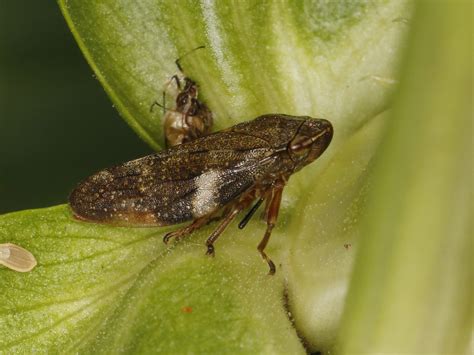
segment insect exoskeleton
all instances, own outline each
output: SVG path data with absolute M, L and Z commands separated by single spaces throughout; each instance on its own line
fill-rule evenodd
M 283 190 L 290 176 L 319 157 L 330 144 L 333 134 L 332 123 L 323 119 L 314 119 L 306 116 L 298 117 L 280 114 L 268 114 L 232 127 L 162 151 L 157 153 L 98 172 L 79 184 L 70 197 L 70 205 L 76 217 L 83 220 L 126 226 L 160 226 L 177 224 L 188 221 L 193 223 L 165 235 L 164 241 L 168 242 L 171 238 L 184 237 L 219 216 L 222 220 L 207 240 L 207 254 L 214 255 L 214 243 L 237 214 L 258 200 L 257 205 L 266 200 L 265 215 L 267 226 L 264 236 L 257 249 L 268 264 L 272 275 L 276 267 L 264 251 L 277 219 Z M 241 229 L 255 211 L 255 206 L 248 213 L 240 225 Z
M 210 134 L 213 123 L 213 117 L 211 112 L 205 104 L 198 100 L 198 88 L 196 83 L 189 78 L 185 77 L 182 79 L 175 79 L 180 90 L 176 98 L 175 108 L 167 109 L 164 118 L 164 126 L 165 142 L 168 147 L 188 142 L 202 136 Z M 181 90 L 180 82 L 184 82 L 184 86 Z
M 205 46 L 199 46 L 186 53 L 175 61 L 179 73 L 172 76 L 166 84 L 163 93 L 163 100 L 162 105 L 156 101 L 152 104 L 150 111 L 156 105 L 163 108 L 163 122 L 165 141 L 166 146 L 169 147 L 188 142 L 210 133 L 213 125 L 213 117 L 212 113 L 205 104 L 198 99 L 198 87 L 197 83 L 185 75 L 180 62 L 183 58 L 197 50 L 205 48 Z M 175 100 L 175 106 L 169 109 L 166 104 L 166 93 L 173 83 L 176 85 Z

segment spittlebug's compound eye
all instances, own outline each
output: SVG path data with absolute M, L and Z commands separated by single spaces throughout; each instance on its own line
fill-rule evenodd
M 319 157 L 329 145 L 332 139 L 333 131 L 331 123 L 324 119 L 308 119 L 302 124 L 297 133 L 289 144 L 288 151 L 291 157 L 295 162 L 299 162 L 300 168 L 304 165 L 306 165 Z
M 32 270 L 37 264 L 35 257 L 27 250 L 17 245 L 10 243 L 6 243 L 4 244 L 0 244 L 0 264 L 1 264 L 12 270 L 20 272 L 28 272 Z
M 289 148 L 292 153 L 298 156 L 303 156 L 307 155 L 311 147 L 311 137 L 308 137 L 304 135 L 297 135 L 290 143 L 290 144 Z
M 288 150 L 292 159 L 296 162 L 300 161 L 304 161 L 308 156 L 310 152 L 311 148 L 311 137 L 308 137 L 302 134 L 297 134 L 289 144 Z

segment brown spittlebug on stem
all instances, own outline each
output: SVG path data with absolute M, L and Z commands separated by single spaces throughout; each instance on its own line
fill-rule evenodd
M 180 73 L 179 75 L 173 75 L 165 86 L 163 93 L 163 103 L 159 104 L 156 100 L 152 105 L 149 111 L 152 111 L 154 106 L 158 106 L 162 107 L 164 111 L 163 118 L 164 133 L 166 146 L 169 147 L 185 143 L 210 133 L 212 128 L 213 120 L 212 113 L 205 104 L 198 100 L 198 85 L 191 79 L 185 76 L 180 62 L 184 57 L 197 50 L 205 48 L 205 46 L 199 46 L 177 59 L 175 63 Z M 178 91 L 175 102 L 175 107 L 171 108 L 166 108 L 166 92 L 168 88 L 174 82 Z
M 264 251 L 277 219 L 283 190 L 290 176 L 319 157 L 330 144 L 334 129 L 329 121 L 305 116 L 298 117 L 281 114 L 267 114 L 250 121 L 241 123 L 227 129 L 198 138 L 151 155 L 100 171 L 83 181 L 70 195 L 70 205 L 76 217 L 83 220 L 122 226 L 163 226 L 192 221 L 190 224 L 165 235 L 164 242 L 186 236 L 216 218 L 222 219 L 206 242 L 208 255 L 214 255 L 214 243 L 237 214 L 257 201 L 238 226 L 242 229 L 262 202 L 266 200 L 265 215 L 267 227 L 263 238 L 257 248 L 270 267 L 270 274 L 275 273 L 275 266 Z

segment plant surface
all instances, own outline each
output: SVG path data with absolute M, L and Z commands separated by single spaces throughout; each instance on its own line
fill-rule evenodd
M 285 191 L 280 219 L 267 250 L 277 264 L 277 275 L 270 277 L 255 248 L 266 227 L 257 217 L 243 232 L 231 225 L 216 245 L 216 258 L 205 257 L 203 243 L 215 225 L 211 224 L 170 248 L 160 241 L 165 233 L 176 228 L 121 228 L 76 221 L 67 205 L 0 216 L 0 242 L 13 242 L 33 252 L 39 264 L 31 273 L 21 274 L 0 268 L 0 352 L 48 352 L 115 353 L 119 352 L 206 353 L 303 353 L 307 350 L 353 352 L 465 350 L 469 339 L 470 273 L 466 263 L 469 244 L 469 166 L 470 98 L 472 94 L 468 40 L 469 26 L 463 6 L 421 4 L 413 21 L 413 3 L 402 1 L 308 1 L 294 2 L 154 1 L 124 1 L 60 0 L 59 5 L 83 53 L 123 118 L 155 150 L 163 143 L 161 113 L 148 110 L 175 71 L 174 59 L 200 45 L 207 46 L 182 60 L 185 73 L 200 84 L 200 96 L 215 113 L 216 130 L 271 112 L 329 118 L 335 129 L 335 138 L 322 158 L 293 177 Z M 404 61 L 401 86 L 392 112 L 388 112 L 399 77 L 400 60 L 412 22 L 416 31 L 408 42 L 408 59 Z M 356 254 L 356 266 L 340 334 L 341 321 Z M 411 333 L 406 324 L 425 331 Z M 427 343 L 436 329 L 437 342 Z M 443 218 L 453 212 L 457 218 Z

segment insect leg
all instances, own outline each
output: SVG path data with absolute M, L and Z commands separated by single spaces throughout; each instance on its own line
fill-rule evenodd
M 175 81 L 176 85 L 178 90 L 181 91 L 181 87 L 180 78 L 177 76 L 179 75 L 173 75 L 166 83 L 164 86 L 162 94 L 162 105 L 157 104 L 156 100 L 155 103 L 159 106 L 163 108 L 163 115 L 167 114 L 166 113 L 166 93 L 173 80 Z
M 218 238 L 222 233 L 228 225 L 242 209 L 238 206 L 237 206 L 229 212 L 218 226 L 213 232 L 207 240 L 206 243 L 207 249 L 206 255 L 209 255 L 214 256 L 214 248 L 213 244 Z
M 177 59 L 176 59 L 175 63 L 178 69 L 181 73 L 183 73 L 183 69 L 180 63 L 181 60 L 188 55 L 199 49 L 202 49 L 206 47 L 203 45 L 201 45 L 189 51 Z
M 173 75 L 170 79 L 169 84 L 168 82 L 168 86 L 170 84 L 172 80 L 175 80 L 177 88 L 180 90 L 181 90 L 181 85 L 180 80 L 178 76 L 179 75 Z
M 214 248 L 213 244 L 218 238 L 229 224 L 236 216 L 239 212 L 246 208 L 255 198 L 255 191 L 252 191 L 241 199 L 237 204 L 230 208 L 230 209 L 227 213 L 224 218 L 218 226 L 213 232 L 207 240 L 206 245 L 208 249 L 206 255 L 214 256 Z
M 243 229 L 245 227 L 261 204 L 263 202 L 264 198 L 260 198 L 257 202 L 249 211 L 244 217 L 238 226 L 239 229 Z
M 157 101 L 154 101 L 150 107 L 150 113 L 153 112 L 154 106 L 157 106 L 163 108 L 164 112 L 167 110 L 165 106 L 161 104 Z
M 281 201 L 282 196 L 283 186 L 278 186 L 273 188 L 271 196 L 266 209 L 267 228 L 264 236 L 257 248 L 260 253 L 262 257 L 268 264 L 270 269 L 269 271 L 269 275 L 273 275 L 275 273 L 276 269 L 274 264 L 264 251 L 267 244 L 271 235 L 272 230 L 275 225 L 277 219 Z
M 206 224 L 209 224 L 213 222 L 218 221 L 222 219 L 232 210 L 232 206 L 229 205 L 225 207 L 224 208 L 220 214 L 216 214 L 215 216 L 210 217 Z
M 164 236 L 163 241 L 166 245 L 168 243 L 171 238 L 181 238 L 186 236 L 193 232 L 194 230 L 198 229 L 204 225 L 206 225 L 212 218 L 212 216 L 205 216 L 195 220 L 190 224 L 184 227 L 174 231 L 168 233 Z
M 165 109 L 166 101 L 166 92 L 167 91 L 163 90 L 162 95 L 162 100 L 163 116 L 167 115 L 166 114 L 166 107 Z
M 272 199 L 271 200 L 271 196 L 272 192 L 270 190 L 270 195 L 265 200 L 265 207 L 263 211 L 260 215 L 260 219 L 263 220 L 267 220 L 267 216 L 269 208 L 269 205 Z

